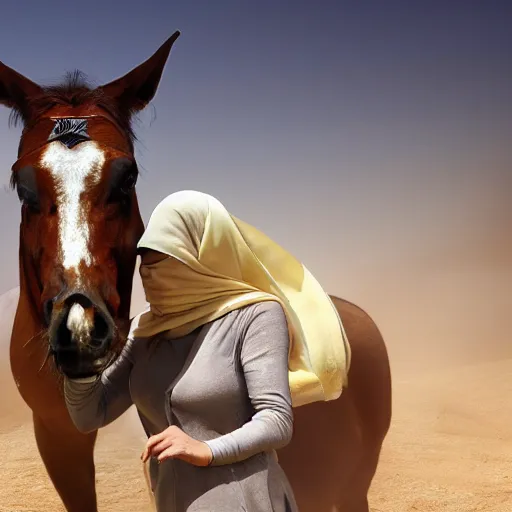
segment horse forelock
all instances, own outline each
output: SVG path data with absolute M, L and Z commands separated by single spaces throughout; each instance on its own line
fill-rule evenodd
M 103 89 L 94 86 L 82 71 L 76 70 L 66 74 L 64 79 L 60 84 L 43 86 L 39 94 L 30 97 L 25 110 L 13 107 L 10 114 L 10 123 L 15 125 L 21 122 L 25 130 L 30 129 L 31 125 L 55 107 L 61 106 L 74 107 L 87 107 L 94 106 L 107 112 L 119 124 L 132 144 L 137 140 L 132 126 L 133 110 L 123 108 L 119 102 L 105 94 Z

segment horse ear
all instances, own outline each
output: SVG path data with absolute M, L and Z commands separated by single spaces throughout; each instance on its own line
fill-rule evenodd
M 100 87 L 99 88 L 109 97 L 118 103 L 120 107 L 130 112 L 134 112 L 139 111 L 145 108 L 155 95 L 163 72 L 163 70 L 173 44 L 181 33 L 177 30 L 150 58 L 122 77 Z
M 0 62 L 0 104 L 10 108 L 18 110 L 25 121 L 29 116 L 29 108 L 28 106 L 30 98 L 39 94 L 42 92 L 42 88 L 38 85 L 6 65 Z

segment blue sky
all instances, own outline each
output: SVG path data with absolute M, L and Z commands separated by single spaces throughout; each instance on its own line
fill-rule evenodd
M 117 78 L 150 56 L 176 28 L 183 32 L 172 50 L 157 96 L 138 123 L 138 162 L 143 171 L 138 188 L 142 212 L 145 220 L 159 200 L 177 189 L 194 188 L 216 195 L 235 215 L 258 226 L 304 261 L 330 292 L 357 295 L 383 272 L 407 272 L 411 283 L 420 275 L 458 268 L 510 268 L 512 217 L 512 98 L 512 5 L 505 1 L 417 1 L 413 2 L 221 0 L 179 1 L 90 0 L 79 5 L 58 0 L 2 2 L 0 26 L 0 60 L 38 82 L 55 82 L 68 70 L 79 68 L 98 84 Z M 0 188 L 0 231 L 3 241 L 0 293 L 16 285 L 19 207 L 15 193 Z M 0 108 L 0 184 L 7 185 L 21 128 L 8 128 L 8 110 Z

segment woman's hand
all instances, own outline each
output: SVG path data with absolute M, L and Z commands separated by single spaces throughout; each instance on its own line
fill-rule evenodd
M 171 426 L 160 433 L 152 436 L 148 440 L 146 446 L 141 458 L 144 463 L 151 457 L 155 457 L 159 463 L 169 458 L 173 458 L 180 459 L 196 466 L 208 466 L 212 460 L 213 456 L 209 446 L 205 443 L 192 438 L 176 426 Z

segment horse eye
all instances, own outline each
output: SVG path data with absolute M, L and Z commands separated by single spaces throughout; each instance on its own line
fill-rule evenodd
M 31 210 L 38 213 L 40 212 L 40 207 L 39 200 L 37 194 L 33 191 L 27 188 L 21 184 L 18 184 L 17 189 L 18 196 L 21 202 L 25 205 Z
M 21 202 L 34 212 L 40 212 L 40 204 L 37 185 L 34 168 L 30 166 L 28 166 L 18 170 L 16 178 L 16 191 Z
M 108 202 L 117 202 L 125 200 L 133 189 L 136 183 L 138 174 L 136 165 L 133 160 L 126 158 L 117 158 L 112 162 L 111 167 L 110 192 L 108 198 Z
M 120 186 L 120 191 L 126 194 L 128 194 L 134 187 L 136 183 L 137 179 L 136 173 L 133 171 L 129 172 L 128 172 Z

